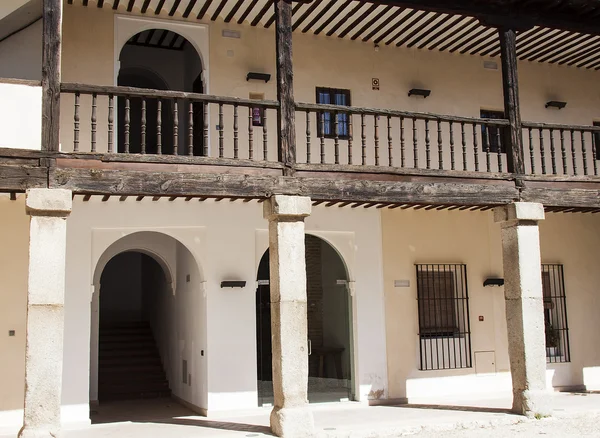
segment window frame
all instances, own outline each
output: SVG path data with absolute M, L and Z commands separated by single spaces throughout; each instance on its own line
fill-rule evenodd
M 482 151 L 487 152 L 485 148 L 488 140 L 487 131 L 489 128 L 490 136 L 489 141 L 490 153 L 497 154 L 499 152 L 502 154 L 506 154 L 506 144 L 505 131 L 500 127 L 488 127 L 482 124 L 481 126 L 482 146 Z M 505 119 L 506 116 L 504 111 L 488 109 L 481 108 L 480 111 L 480 119 Z
M 541 264 L 542 282 L 542 289 L 544 309 L 544 321 L 546 345 L 546 357 L 547 363 L 566 363 L 571 362 L 570 351 L 570 345 L 565 284 L 564 279 L 564 266 L 560 264 Z M 553 336 L 557 337 L 556 341 L 557 345 L 549 346 L 549 341 Z M 548 332 L 549 329 L 556 333 L 553 335 Z
M 330 111 L 319 111 L 317 114 L 317 136 L 332 139 L 336 139 L 335 129 L 335 125 Z M 320 87 L 316 87 L 315 96 L 315 101 L 317 104 L 336 105 L 333 103 L 324 103 L 320 102 L 320 96 L 323 94 L 329 94 L 329 102 L 335 102 L 335 95 L 343 95 L 347 104 L 342 106 L 351 106 L 351 89 L 344 89 L 318 86 Z M 350 138 L 350 122 L 351 114 L 347 113 L 338 113 L 338 130 L 340 131 L 337 137 L 339 139 L 346 140 Z M 325 119 L 324 126 L 322 126 L 321 121 L 323 115 Z M 323 128 L 326 127 L 324 134 L 323 132 Z

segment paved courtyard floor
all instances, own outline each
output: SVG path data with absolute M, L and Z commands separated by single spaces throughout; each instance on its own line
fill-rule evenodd
M 551 395 L 555 414 L 551 419 L 531 420 L 510 414 L 510 397 L 473 400 L 449 403 L 445 400 L 438 400 L 434 403 L 393 406 L 368 406 L 352 402 L 331 404 L 311 405 L 314 414 L 317 437 L 389 437 L 411 435 L 417 438 L 525 437 L 600 437 L 600 393 L 561 393 Z M 156 438 L 261 437 L 270 436 L 269 421 L 270 408 L 254 410 L 229 417 L 209 418 L 198 416 L 184 407 L 169 399 L 160 399 L 110 403 L 104 404 L 92 412 L 93 426 L 82 429 L 64 431 L 63 438 Z M 16 437 L 16 431 L 0 438 Z

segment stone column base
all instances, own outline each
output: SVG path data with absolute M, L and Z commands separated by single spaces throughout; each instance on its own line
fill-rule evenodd
M 314 422 L 312 413 L 307 407 L 285 408 L 279 408 L 275 407 L 271 413 L 270 422 L 272 432 L 277 436 L 287 438 L 295 438 L 312 437 L 314 434 Z
M 61 437 L 60 431 L 56 430 L 52 431 L 45 428 L 41 429 L 37 428 L 24 427 L 19 431 L 18 438 L 57 438 Z
M 552 394 L 547 391 L 541 390 L 526 390 L 524 391 L 513 391 L 513 404 L 512 411 L 517 414 L 524 415 L 530 418 L 548 417 L 552 415 L 551 399 Z

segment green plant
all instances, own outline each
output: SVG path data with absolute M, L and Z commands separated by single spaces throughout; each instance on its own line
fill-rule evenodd
M 546 321 L 545 326 L 545 331 L 546 347 L 558 347 L 560 340 L 560 335 L 558 330 L 553 327 L 551 322 Z

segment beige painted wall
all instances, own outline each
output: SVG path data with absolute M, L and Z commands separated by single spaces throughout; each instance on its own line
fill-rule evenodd
M 295 94 L 297 101 L 314 103 L 316 86 L 351 89 L 352 105 L 478 117 L 481 109 L 501 110 L 503 106 L 500 70 L 483 69 L 484 58 L 480 57 L 384 46 L 376 53 L 370 44 L 335 38 L 294 33 Z M 209 21 L 209 54 L 202 54 L 209 69 L 208 93 L 213 94 L 248 98 L 250 93 L 264 94 L 266 99 L 276 99 L 274 30 Z M 523 120 L 589 125 L 595 120 L 600 120 L 600 97 L 597 72 L 553 65 L 524 62 L 519 65 Z M 63 75 L 65 81 L 114 85 L 114 15 L 112 10 L 65 5 Z M 66 96 L 63 108 L 62 148 L 66 151 L 72 149 L 73 127 L 73 99 Z M 89 133 L 90 99 L 82 98 L 81 150 L 89 150 Z M 306 121 L 304 113 L 297 113 L 298 161 L 306 161 Z M 225 106 L 225 156 L 233 157 L 233 108 Z M 98 117 L 98 149 L 106 149 L 107 103 L 100 99 Z M 248 158 L 247 110 L 240 107 L 240 158 Z M 276 160 L 275 111 L 268 111 L 268 160 Z M 213 107 L 210 118 L 211 156 L 218 156 L 218 108 Z M 387 164 L 387 121 L 383 118 L 379 120 L 381 164 Z M 400 163 L 399 120 L 392 120 L 394 149 L 393 156 L 396 166 Z M 373 119 L 367 117 L 368 163 L 374 164 Z M 354 117 L 354 163 L 360 163 L 359 117 Z M 319 143 L 316 137 L 316 119 L 313 113 L 311 148 L 313 163 L 319 160 Z M 268 84 L 258 81 L 246 81 L 246 74 L 250 71 L 271 73 L 272 79 Z M 432 95 L 426 99 L 407 97 L 407 91 L 415 87 L 432 89 Z M 437 127 L 431 122 L 432 166 L 437 169 Z M 254 128 L 254 157 L 262 157 L 262 128 Z M 412 165 L 412 128 L 408 122 L 406 128 L 407 165 Z M 567 108 L 560 111 L 543 108 L 550 99 L 568 101 Z M 420 144 L 419 160 L 422 168 L 425 161 L 424 142 L 424 125 L 420 123 L 418 133 Z M 443 125 L 445 169 L 449 167 L 448 125 Z M 240 39 L 222 37 L 222 29 L 233 29 L 241 32 Z M 333 163 L 333 139 L 326 141 L 326 160 Z M 347 162 L 346 141 L 341 141 L 340 162 Z M 371 78 L 380 79 L 381 88 L 378 92 L 371 89 Z M 460 126 L 454 126 L 457 152 L 460 148 Z M 467 147 L 471 149 L 472 133 L 469 128 L 467 132 Z M 474 158 L 469 151 L 468 164 L 472 169 Z M 496 169 L 497 156 L 491 156 L 492 168 Z M 484 170 L 485 155 L 481 152 L 479 160 Z M 591 156 L 591 140 L 587 138 L 588 156 Z M 460 152 L 456 158 L 460 167 Z M 539 162 L 539 150 L 535 154 Z
M 24 376 L 26 321 L 29 218 L 25 213 L 24 199 L 21 195 L 17 201 L 10 201 L 7 195 L 0 195 L 0 252 L 0 318 L 0 411 L 10 411 L 22 409 L 24 393 Z M 15 337 L 9 336 L 9 330 L 15 330 Z
M 490 212 L 431 212 L 408 210 L 382 210 L 382 227 L 389 386 L 390 398 L 448 396 L 454 391 L 458 394 L 493 391 L 510 391 L 506 328 L 503 293 L 503 287 L 483 287 L 484 279 L 492 277 L 502 277 L 502 265 L 500 231 Z M 600 251 L 598 232 L 600 219 L 592 215 L 570 214 L 549 214 L 540 227 L 543 263 L 564 264 L 567 307 L 571 346 L 571 364 L 549 364 L 549 379 L 555 387 L 585 385 L 596 387 L 600 381 L 595 377 L 600 363 L 597 347 L 600 336 L 590 323 L 600 307 L 596 296 L 600 274 L 596 266 Z M 473 360 L 478 352 L 494 352 L 496 373 L 476 376 L 475 369 L 436 371 L 419 371 L 417 292 L 415 267 L 416 263 L 465 263 L 467 268 Z M 394 287 L 394 280 L 410 280 L 410 287 L 404 288 Z M 589 374 L 584 380 L 584 368 Z

